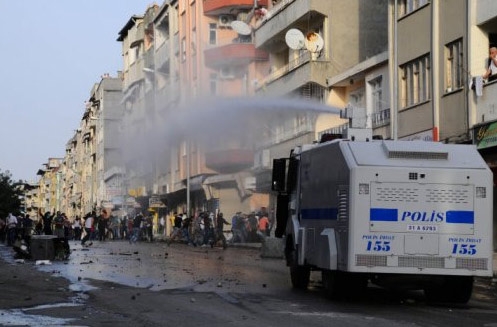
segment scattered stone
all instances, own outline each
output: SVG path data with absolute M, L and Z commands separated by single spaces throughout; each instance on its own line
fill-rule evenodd
M 78 281 L 81 281 L 83 279 L 80 277 L 78 277 Z
M 136 251 L 132 253 L 136 254 L 140 254 L 139 253 L 138 251 Z
M 267 287 L 267 284 L 262 284 L 262 287 L 265 288 Z
M 16 258 L 15 263 L 24 264 L 25 262 L 25 260 L 23 259 L 17 259 Z
M 33 299 L 31 297 L 27 297 L 23 300 L 25 301 L 29 301 Z
M 217 287 L 221 288 L 222 287 L 222 283 L 220 282 L 218 282 Z
M 131 300 L 136 300 L 136 299 L 135 295 L 132 295 L 131 298 Z
M 37 260 L 35 263 L 35 265 L 50 265 L 52 264 L 50 260 Z
M 203 284 L 207 282 L 206 280 L 202 279 L 201 279 L 196 282 L 199 284 Z
M 133 254 L 129 253 L 119 253 L 119 255 L 127 256 L 131 256 Z
M 196 299 L 195 301 L 195 298 L 191 298 L 190 301 L 191 303 L 195 303 Z

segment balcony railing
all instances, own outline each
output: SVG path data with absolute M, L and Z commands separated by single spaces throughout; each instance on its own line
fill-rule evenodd
M 259 21 L 257 25 L 256 24 L 256 28 L 258 28 L 266 22 L 272 18 L 280 12 L 286 7 L 292 3 L 296 1 L 297 0 L 282 0 L 282 1 L 273 6 L 267 13 L 263 19 Z
M 156 50 L 155 55 L 155 62 L 156 68 L 159 68 L 165 64 L 170 58 L 170 40 L 168 39 L 160 45 L 159 46 Z
M 374 112 L 372 115 L 372 124 L 373 128 L 379 127 L 387 124 L 390 123 L 390 108 L 386 109 L 384 109 L 378 112 Z
M 268 75 L 262 80 L 262 85 L 259 87 L 263 87 L 263 85 L 269 84 L 301 66 L 308 63 L 312 60 L 311 53 L 307 51 L 300 54 L 297 58 L 280 68 L 274 71 Z

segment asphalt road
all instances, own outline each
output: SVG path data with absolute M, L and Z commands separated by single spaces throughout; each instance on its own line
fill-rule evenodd
M 195 248 L 176 243 L 169 247 L 163 243 L 140 243 L 132 246 L 126 242 L 95 243 L 87 250 L 72 242 L 73 254 L 68 262 L 60 262 L 47 266 L 34 267 L 31 263 L 14 264 L 6 247 L 0 247 L 0 253 L 5 263 L 0 266 L 0 293 L 4 299 L 0 301 L 0 325 L 12 326 L 21 322 L 27 326 L 171 326 L 227 326 L 397 326 L 497 326 L 497 300 L 496 291 L 490 280 L 478 280 L 472 300 L 466 305 L 452 306 L 427 304 L 421 292 L 396 293 L 371 286 L 363 294 L 346 300 L 332 301 L 325 297 L 319 274 L 313 274 L 309 291 L 299 292 L 291 290 L 288 271 L 283 260 L 261 259 L 258 250 L 235 248 L 221 249 Z M 30 293 L 40 295 L 25 302 L 15 300 L 26 296 L 21 291 L 26 284 L 30 285 Z M 8 301 L 4 295 L 12 293 L 11 289 L 19 289 L 19 296 Z M 53 286 L 48 286 L 56 280 L 60 298 L 54 298 Z M 51 306 L 32 307 L 44 303 L 57 303 Z M 15 273 L 16 279 L 6 278 Z M 62 280 L 67 284 L 61 286 Z

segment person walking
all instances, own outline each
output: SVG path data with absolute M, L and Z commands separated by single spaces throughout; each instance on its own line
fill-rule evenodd
M 224 225 L 231 225 L 224 219 L 223 214 L 224 213 L 219 213 L 217 216 L 216 223 L 216 227 L 217 231 L 216 236 L 217 234 L 217 241 L 222 241 L 223 246 L 223 250 L 227 248 L 227 244 L 223 229 Z
M 85 243 L 90 239 L 92 232 L 93 234 L 92 230 L 94 226 L 94 219 L 92 215 L 87 213 L 84 224 L 85 228 L 85 235 L 81 241 L 81 245 L 85 247 Z M 94 243 L 90 242 L 89 245 L 90 246 Z
M 133 220 L 133 229 L 132 227 L 133 232 L 131 237 L 129 241 L 131 243 L 129 244 L 134 243 L 134 244 L 138 241 L 140 237 L 141 227 L 143 221 L 143 217 L 141 214 L 137 214 Z

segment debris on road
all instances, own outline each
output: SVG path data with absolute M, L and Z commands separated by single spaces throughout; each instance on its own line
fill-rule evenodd
M 50 265 L 52 264 L 50 260 L 37 260 L 35 263 L 35 265 Z

